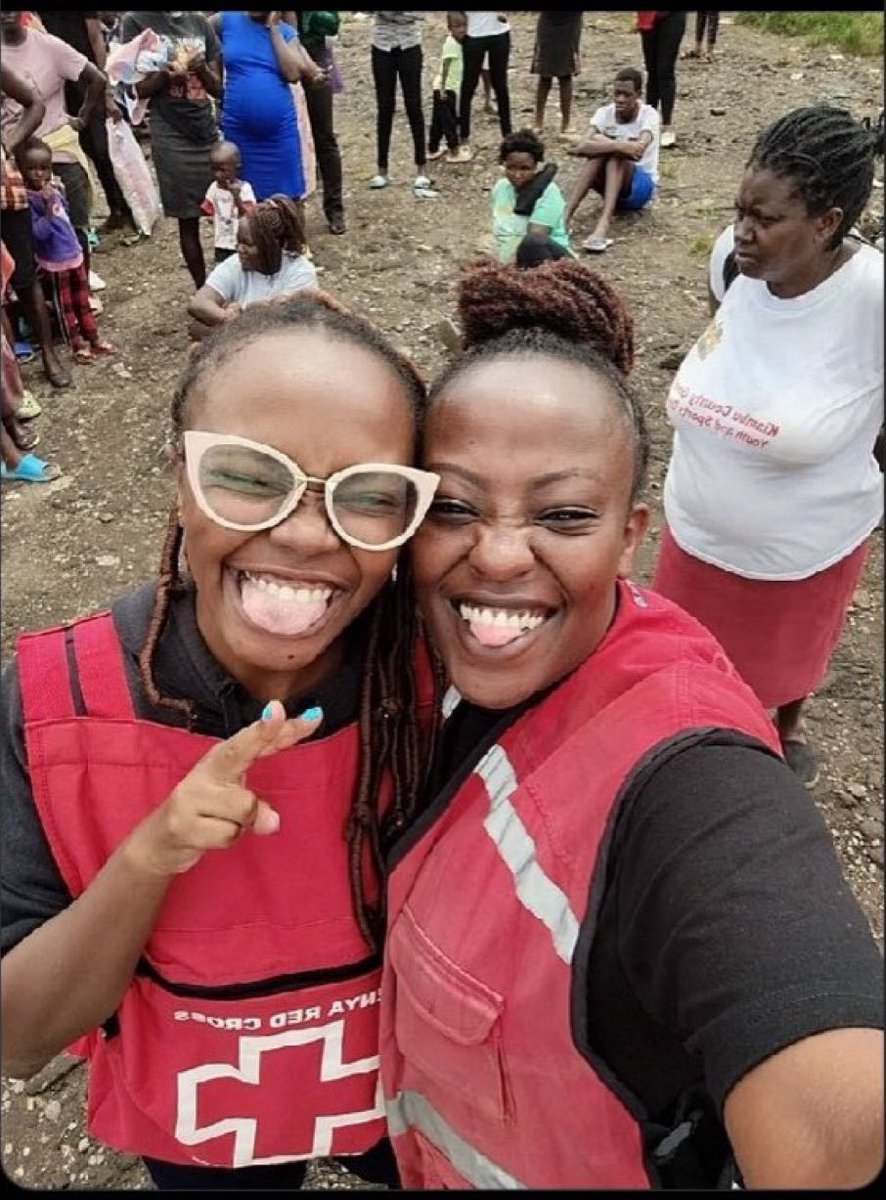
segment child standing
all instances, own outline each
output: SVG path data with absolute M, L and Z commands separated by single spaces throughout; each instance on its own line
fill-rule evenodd
M 232 141 L 220 141 L 210 154 L 210 165 L 213 178 L 201 206 L 201 211 L 214 219 L 214 260 L 217 265 L 235 254 L 237 249 L 237 226 L 239 219 L 255 207 L 256 198 L 251 184 L 239 178 L 241 159 L 239 148 Z
M 70 220 L 68 206 L 60 181 L 52 176 L 52 154 L 48 144 L 32 136 L 16 147 L 15 157 L 25 182 L 30 210 L 35 260 L 51 281 L 54 301 L 62 329 L 77 363 L 91 363 L 95 355 L 114 353 L 114 346 L 100 338 L 95 318 L 90 307 L 90 292 L 82 248 Z
M 463 69 L 463 53 L 462 46 L 467 30 L 467 19 L 463 11 L 449 11 L 446 15 L 448 34 L 442 46 L 440 71 L 433 81 L 433 107 L 428 139 L 428 159 L 433 160 L 439 158 L 444 152 L 441 146 L 441 136 L 445 140 L 449 153 L 446 161 L 458 161 L 457 154 L 459 144 L 458 131 L 457 103 L 462 81 Z

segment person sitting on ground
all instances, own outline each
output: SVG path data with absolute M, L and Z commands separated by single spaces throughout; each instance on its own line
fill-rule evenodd
M 499 160 L 504 169 L 504 175 L 494 186 L 491 193 L 492 220 L 499 262 L 506 263 L 514 261 L 524 241 L 544 243 L 546 258 L 573 257 L 565 222 L 566 202 L 558 186 L 553 181 L 557 168 L 555 164 L 544 165 L 544 145 L 532 129 L 522 129 L 506 136 L 501 142 Z
M 52 152 L 48 144 L 36 137 L 31 137 L 16 148 L 15 157 L 27 187 L 34 249 L 37 263 L 51 284 L 53 301 L 62 330 L 76 362 L 83 364 L 91 363 L 95 355 L 114 353 L 114 345 L 100 337 L 95 316 L 91 308 L 87 270 L 81 245 L 71 221 L 68 202 L 61 181 L 53 176 Z
M 188 305 L 190 338 L 201 341 L 215 326 L 234 317 L 253 302 L 317 286 L 317 275 L 313 264 L 306 255 L 306 242 L 300 206 L 287 196 L 280 194 L 258 204 L 253 210 L 240 218 L 237 225 L 237 254 L 216 266 Z
M 440 139 L 445 138 L 448 153 L 446 161 L 457 163 L 459 142 L 458 131 L 458 103 L 463 73 L 463 53 L 462 44 L 466 35 L 467 21 L 464 11 L 449 11 L 446 15 L 448 34 L 442 46 L 440 70 L 433 82 L 432 117 L 428 137 L 428 160 L 435 160 L 444 154 Z
M 611 243 L 607 235 L 611 218 L 616 211 L 636 211 L 642 209 L 653 197 L 658 180 L 659 168 L 660 120 L 657 110 L 642 101 L 643 80 L 639 70 L 628 67 L 618 71 L 615 78 L 612 102 L 599 108 L 593 115 L 586 139 L 566 153 L 589 160 L 574 181 L 567 208 L 565 224 L 569 227 L 577 209 L 591 187 L 603 197 L 603 206 L 593 231 L 583 243 L 583 249 L 593 253 L 604 252 Z
M 238 146 L 230 141 L 221 141 L 211 152 L 210 159 L 213 181 L 208 188 L 201 208 L 204 214 L 214 219 L 214 262 L 219 264 L 235 254 L 237 249 L 237 226 L 239 219 L 255 208 L 256 198 L 251 183 L 240 178 L 241 158 Z

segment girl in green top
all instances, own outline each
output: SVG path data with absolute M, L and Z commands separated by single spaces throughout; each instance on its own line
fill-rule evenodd
M 533 131 L 524 128 L 509 135 L 501 142 L 499 158 L 505 173 L 491 191 L 492 224 L 497 246 L 497 255 L 500 262 L 509 263 L 524 257 L 528 252 L 532 257 L 555 258 L 567 256 L 574 257 L 565 226 L 566 201 L 553 178 L 557 169 L 555 164 L 544 165 L 544 145 Z

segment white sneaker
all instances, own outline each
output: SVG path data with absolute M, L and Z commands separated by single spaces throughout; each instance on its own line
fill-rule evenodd
M 380 189 L 389 185 L 389 177 L 380 173 L 376 173 L 369 181 L 369 187 L 372 189 Z
M 417 175 L 413 186 L 415 190 L 421 190 L 430 189 L 433 187 L 433 183 L 431 179 L 425 175 L 421 173 Z
M 96 292 L 104 290 L 107 286 L 105 281 L 94 271 L 90 269 L 88 281 L 89 291 Z
M 662 148 L 670 148 L 675 146 L 676 138 L 673 130 L 666 130 L 662 132 L 661 137 L 660 144 Z

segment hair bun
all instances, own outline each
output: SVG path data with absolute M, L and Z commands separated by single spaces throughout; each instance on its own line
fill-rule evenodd
M 483 259 L 471 265 L 459 286 L 458 309 L 461 321 L 465 348 L 485 343 L 516 329 L 535 329 L 552 333 L 566 341 L 589 345 L 607 358 L 626 375 L 632 369 L 634 354 L 633 320 L 625 304 L 612 285 L 590 268 L 573 259 L 564 258 L 543 263 L 530 270 Z

